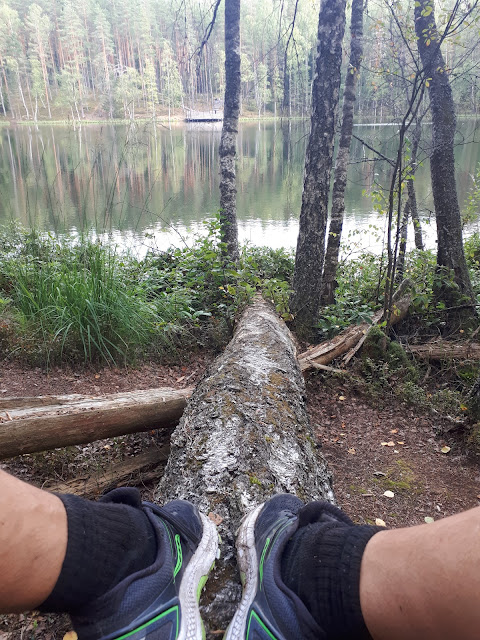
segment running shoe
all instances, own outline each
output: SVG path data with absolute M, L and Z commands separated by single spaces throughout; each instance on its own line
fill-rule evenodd
M 206 637 L 200 614 L 198 600 L 218 552 L 218 535 L 214 523 L 198 511 L 196 507 L 187 501 L 175 500 L 162 507 L 146 502 L 141 505 L 153 525 L 157 539 L 157 557 L 152 565 L 126 578 L 105 594 L 72 615 L 73 626 L 80 640 L 198 640 Z
M 298 519 L 297 514 L 304 505 L 302 501 L 293 495 L 280 494 L 258 507 L 245 518 L 239 529 L 237 537 L 237 555 L 243 587 L 243 595 L 239 606 L 223 640 L 320 640 L 326 636 L 296 594 L 285 585 L 281 576 L 281 557 L 287 543 L 298 528 Z

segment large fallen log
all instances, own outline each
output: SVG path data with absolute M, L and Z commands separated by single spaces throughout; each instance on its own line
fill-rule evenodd
M 414 357 L 424 360 L 450 360 L 454 359 L 463 361 L 468 360 L 480 360 L 480 344 L 471 342 L 461 342 L 455 343 L 442 340 L 435 340 L 425 344 L 409 345 L 405 347 L 407 351 L 411 353 Z
M 133 392 L 112 394 L 102 397 L 68 396 L 69 400 L 66 404 L 60 398 L 58 403 L 53 405 L 48 404 L 48 400 L 37 399 L 36 406 L 21 406 L 17 408 L 12 407 L 9 399 L 4 399 L 0 405 L 0 460 L 26 453 L 31 453 L 54 448 L 86 443 L 101 439 L 154 429 L 164 429 L 170 432 L 178 423 L 192 389 L 174 390 L 167 387 Z
M 89 498 L 95 498 L 110 490 L 122 485 L 137 486 L 142 482 L 149 482 L 159 478 L 163 468 L 167 461 L 170 448 L 169 444 L 159 448 L 153 448 L 148 451 L 119 462 L 108 463 L 97 468 L 94 474 L 77 477 L 71 480 L 60 483 L 45 485 L 41 488 L 58 493 L 70 493 Z
M 309 349 L 298 356 L 301 372 L 316 368 L 316 365 L 327 365 L 341 356 L 345 355 L 344 361 L 347 363 L 360 347 L 363 343 L 370 328 L 381 321 L 383 316 L 383 311 L 379 311 L 374 316 L 371 323 L 364 322 L 360 324 L 351 326 L 330 340 L 321 343 Z M 407 294 L 395 303 L 390 319 L 390 327 L 406 317 L 411 303 L 411 296 Z
M 207 587 L 204 615 L 211 630 L 225 629 L 235 609 L 241 590 L 235 560 L 234 533 L 244 515 L 277 492 L 293 493 L 305 500 L 324 498 L 334 501 L 331 482 L 324 459 L 318 451 L 305 409 L 305 390 L 290 332 L 267 303 L 258 299 L 242 316 L 233 339 L 196 388 L 180 422 L 171 439 L 171 454 L 156 493 L 159 503 L 180 497 L 192 501 L 217 523 L 222 540 L 220 561 Z

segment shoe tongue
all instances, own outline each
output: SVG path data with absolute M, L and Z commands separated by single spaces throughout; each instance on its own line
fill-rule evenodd
M 142 501 L 138 489 L 131 487 L 120 487 L 109 492 L 100 498 L 98 502 L 123 504 L 138 508 L 142 508 Z
M 315 501 L 307 504 L 298 512 L 299 528 L 318 522 L 325 523 L 336 523 L 348 525 L 353 525 L 354 523 L 342 512 L 337 508 L 325 501 Z

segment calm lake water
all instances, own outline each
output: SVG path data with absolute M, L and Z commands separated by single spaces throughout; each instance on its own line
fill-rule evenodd
M 137 124 L 133 126 L 112 125 L 4 127 L 0 128 L 0 225 L 18 219 L 26 226 L 63 233 L 94 229 L 99 234 L 105 233 L 141 253 L 149 246 L 164 248 L 189 242 L 193 234 L 204 229 L 204 223 L 219 209 L 218 149 L 221 128 L 217 125 L 178 125 L 170 130 L 162 125 Z M 238 216 L 240 239 L 259 245 L 296 247 L 308 123 L 250 122 L 240 124 L 238 144 Z M 389 172 L 385 162 L 372 161 L 375 155 L 356 139 L 353 144 L 346 201 L 345 237 L 377 251 L 381 245 L 385 219 L 374 212 L 370 192 L 379 186 L 388 184 Z M 480 158 L 479 135 L 472 122 L 460 124 L 456 150 L 457 174 L 460 202 L 464 201 Z M 394 156 L 398 126 L 361 125 L 355 127 L 354 134 L 389 157 Z M 427 162 L 417 172 L 416 184 L 419 206 L 425 220 L 426 243 L 434 247 L 435 228 L 434 219 L 429 222 L 433 206 Z M 426 131 L 422 157 L 428 157 L 429 135 Z

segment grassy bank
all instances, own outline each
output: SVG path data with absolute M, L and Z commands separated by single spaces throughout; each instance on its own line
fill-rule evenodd
M 187 352 L 196 346 L 219 347 L 229 340 L 235 319 L 257 290 L 273 301 L 286 321 L 291 319 L 288 303 L 294 264 L 293 254 L 287 251 L 243 246 L 240 264 L 224 265 L 217 221 L 208 225 L 207 234 L 197 238 L 191 247 L 149 253 L 143 260 L 121 251 L 114 244 L 100 243 L 88 236 L 72 238 L 23 230 L 14 226 L 0 232 L 0 346 L 4 356 L 21 358 L 40 364 L 67 361 L 122 363 L 147 357 L 168 356 Z M 333 336 L 350 324 L 368 320 L 382 304 L 385 267 L 383 257 L 367 253 L 342 264 L 339 272 L 336 304 L 325 308 L 317 328 L 319 341 Z M 408 255 L 405 274 L 413 283 L 413 309 L 403 329 L 421 340 L 442 332 L 443 308 L 433 301 L 432 292 L 436 276 L 434 255 L 430 252 L 412 252 Z M 480 237 L 474 236 L 465 243 L 475 289 L 480 292 Z
M 87 236 L 80 238 L 57 237 L 12 227 L 0 234 L 0 347 L 4 356 L 21 358 L 40 365 L 69 361 L 120 363 L 135 361 L 147 357 L 172 357 L 185 354 L 197 346 L 217 347 L 229 339 L 236 315 L 259 288 L 278 303 L 280 312 L 288 294 L 288 285 L 293 267 L 293 256 L 282 250 L 244 249 L 240 264 L 235 267 L 223 264 L 217 223 L 210 225 L 208 235 L 197 239 L 191 248 L 177 249 L 151 254 L 140 260 L 112 245 L 98 243 Z

